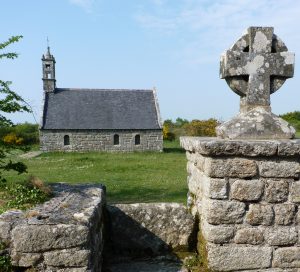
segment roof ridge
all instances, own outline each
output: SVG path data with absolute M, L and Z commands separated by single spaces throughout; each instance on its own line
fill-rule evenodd
M 143 91 L 152 92 L 152 89 L 107 89 L 91 88 L 57 88 L 54 90 L 59 90 L 80 91 L 84 90 L 87 91 Z

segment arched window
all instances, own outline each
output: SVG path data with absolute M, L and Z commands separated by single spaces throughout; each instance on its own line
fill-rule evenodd
M 140 145 L 140 135 L 138 134 L 136 135 L 135 136 L 135 145 Z
M 117 134 L 115 134 L 113 139 L 114 143 L 114 145 L 119 145 L 119 135 Z
M 70 139 L 69 135 L 65 135 L 64 138 L 64 145 L 70 145 Z

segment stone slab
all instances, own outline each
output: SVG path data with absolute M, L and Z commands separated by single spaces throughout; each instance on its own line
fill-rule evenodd
M 296 156 L 300 156 L 300 139 L 286 140 L 234 140 L 222 139 L 211 137 L 180 137 L 180 141 L 181 147 L 190 152 L 196 152 L 202 155 L 213 156 L 242 156 L 253 157 L 264 156 L 268 157 L 277 155 L 284 157 Z
M 184 205 L 176 203 L 137 203 L 133 204 L 124 204 L 110 205 L 107 207 L 111 226 L 110 241 L 116 251 L 124 251 L 124 256 L 127 253 L 139 255 L 142 254 L 154 256 L 160 255 L 170 251 L 170 249 L 188 249 L 191 241 L 196 239 L 196 233 L 194 233 L 194 226 L 195 222 L 192 216 Z
M 235 246 L 237 245 L 220 246 L 209 243 L 207 244 L 208 251 L 208 260 L 210 268 L 214 271 L 234 271 L 250 269 L 258 269 L 269 268 L 271 265 L 272 247 L 264 247 L 254 246 L 250 247 L 246 246 Z

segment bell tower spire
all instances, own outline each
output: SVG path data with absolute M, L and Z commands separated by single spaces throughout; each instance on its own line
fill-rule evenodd
M 55 88 L 56 88 L 55 69 L 55 59 L 52 54 L 51 56 L 50 49 L 48 42 L 48 37 L 47 40 L 47 52 L 42 57 L 42 62 L 43 76 L 42 81 L 43 79 L 43 88 L 44 92 L 54 92 Z

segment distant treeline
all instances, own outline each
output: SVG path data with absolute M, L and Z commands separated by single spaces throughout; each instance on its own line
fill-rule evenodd
M 0 127 L 0 139 L 8 143 L 22 145 L 29 145 L 38 144 L 39 142 L 39 137 L 38 124 L 36 124 L 26 123 L 28 122 L 11 126 Z
M 209 136 L 211 137 L 216 136 L 215 129 L 221 122 L 215 119 L 201 120 L 195 120 L 189 121 L 185 119 L 178 117 L 174 122 L 170 119 L 165 120 L 163 124 L 163 135 L 165 140 L 174 140 L 179 137 L 184 135 L 189 136 Z M 290 112 L 280 115 L 280 117 L 287 121 L 293 126 L 294 126 L 297 131 L 300 131 L 300 111 L 293 111 L 295 112 Z

